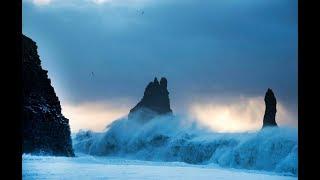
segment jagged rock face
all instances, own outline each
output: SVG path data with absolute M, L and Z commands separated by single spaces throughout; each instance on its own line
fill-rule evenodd
M 26 36 L 22 35 L 22 71 L 23 93 L 23 111 L 22 116 L 23 120 L 22 124 L 23 138 L 23 153 L 38 153 L 42 152 L 48 154 L 66 156 L 75 156 L 72 147 L 72 142 L 70 134 L 69 120 L 61 114 L 61 109 L 60 102 L 52 86 L 47 74 L 47 71 L 42 69 L 37 49 L 36 43 Z
M 265 111 L 263 122 L 263 127 L 277 126 L 277 124 L 275 120 L 276 113 L 277 111 L 276 106 L 277 102 L 273 92 L 271 89 L 268 89 L 267 91 L 264 99 L 266 108 Z
M 167 89 L 167 79 L 163 77 L 162 77 L 159 84 L 159 82 L 156 77 L 153 82 L 150 82 L 147 86 L 145 90 L 144 95 L 140 102 L 133 108 L 131 109 L 128 117 L 132 119 L 133 115 L 139 114 L 140 117 L 144 119 L 149 119 L 157 115 L 172 114 L 172 111 L 170 107 L 169 93 Z

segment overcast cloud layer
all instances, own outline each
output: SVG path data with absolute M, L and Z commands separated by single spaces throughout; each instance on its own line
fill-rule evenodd
M 164 76 L 168 78 L 170 97 L 174 111 L 183 113 L 189 111 L 192 102 L 212 101 L 216 98 L 226 99 L 243 97 L 252 98 L 261 97 L 269 87 L 273 89 L 279 101 L 289 112 L 297 113 L 297 0 L 228 0 L 224 1 L 204 0 L 200 1 L 158 0 L 83 0 L 79 1 L 43 0 L 24 0 L 23 5 L 23 33 L 30 37 L 37 42 L 39 52 L 44 68 L 49 70 L 49 75 L 60 99 L 63 103 L 73 104 L 97 101 L 116 101 L 124 98 L 130 107 L 142 97 L 145 86 L 156 76 Z

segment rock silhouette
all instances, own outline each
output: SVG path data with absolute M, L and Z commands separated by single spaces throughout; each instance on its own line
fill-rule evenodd
M 34 41 L 22 34 L 22 72 L 23 94 L 23 99 L 22 128 L 23 138 L 22 153 L 42 153 L 63 156 L 74 156 L 74 155 L 70 133 L 69 120 L 61 114 L 61 109 L 60 102 L 55 93 L 54 89 L 51 85 L 51 82 L 47 74 L 48 71 L 42 69 L 41 64 L 37 50 L 37 46 Z
M 266 107 L 264 116 L 263 121 L 263 127 L 261 128 L 277 126 L 277 124 L 275 120 L 276 113 L 277 111 L 276 106 L 277 102 L 273 92 L 269 87 L 265 95 L 264 102 L 265 100 L 265 105 Z
M 167 89 L 167 79 L 163 77 L 162 77 L 159 82 L 157 78 L 155 78 L 153 82 L 150 82 L 145 89 L 143 98 L 141 100 L 135 107 L 131 109 L 129 114 L 128 117 L 131 118 L 138 114 L 142 119 L 148 119 L 152 118 L 157 115 L 173 114 L 172 113 L 170 106 L 169 93 Z

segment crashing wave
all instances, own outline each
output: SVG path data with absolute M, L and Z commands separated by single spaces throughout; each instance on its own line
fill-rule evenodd
M 146 122 L 139 121 L 139 118 L 133 119 L 129 119 L 125 118 L 117 120 L 110 124 L 103 133 L 98 133 L 90 131 L 80 131 L 73 139 L 75 151 L 92 155 L 101 156 L 115 156 L 145 160 L 160 161 L 180 161 L 193 164 L 209 164 L 214 163 L 225 167 L 272 171 L 297 176 L 298 152 L 297 133 L 297 129 L 285 128 L 265 128 L 256 132 L 232 133 L 220 133 L 214 132 L 202 126 L 195 121 L 182 117 L 170 115 L 168 116 L 159 116 Z

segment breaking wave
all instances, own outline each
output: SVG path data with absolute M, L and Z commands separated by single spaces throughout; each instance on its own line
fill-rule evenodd
M 129 119 L 125 118 L 117 120 L 107 126 L 105 132 L 100 133 L 82 130 L 77 133 L 73 139 L 73 145 L 75 152 L 84 153 L 99 156 L 114 156 L 138 159 L 142 160 L 163 161 L 180 161 L 193 164 L 217 164 L 224 167 L 271 171 L 289 175 L 297 176 L 298 156 L 297 128 L 266 128 L 262 130 L 254 132 L 232 133 L 221 133 L 213 132 L 195 121 L 187 118 L 172 115 L 170 116 L 162 116 L 154 118 L 146 122 L 139 121 L 139 118 L 133 119 Z

